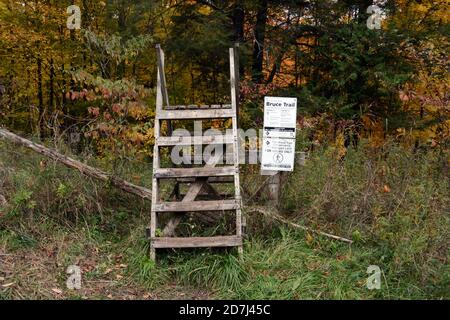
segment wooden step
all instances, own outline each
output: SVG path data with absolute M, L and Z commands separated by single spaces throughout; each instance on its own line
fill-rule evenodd
M 231 109 L 231 104 L 227 104 L 219 105 L 221 104 L 216 104 L 214 105 L 175 105 L 166 107 L 165 110 L 190 110 L 203 109 L 201 110 L 210 109 Z
M 191 237 L 187 238 L 173 237 L 156 237 L 151 239 L 153 248 L 185 248 L 208 247 L 227 247 L 242 246 L 242 238 L 237 236 L 217 236 L 215 237 Z
M 219 197 L 215 199 L 227 199 L 234 198 L 234 192 L 228 192 L 230 193 L 222 192 L 218 192 L 215 194 L 212 195 L 217 197 Z M 202 200 L 202 198 L 205 200 L 210 200 L 211 198 L 211 194 L 206 192 L 201 191 L 197 196 L 197 199 Z M 180 198 L 183 198 L 187 195 L 184 193 L 180 193 Z
M 169 146 L 180 145 L 184 146 L 197 145 L 222 144 L 234 144 L 234 137 L 231 135 L 207 135 L 205 136 L 172 136 L 160 137 L 156 139 L 156 144 L 159 146 Z
M 209 167 L 187 168 L 161 168 L 157 169 L 153 172 L 154 178 L 171 178 L 194 177 L 208 177 L 229 176 L 233 175 L 237 173 L 235 166 L 226 166 L 224 167 Z
M 195 110 L 163 110 L 156 114 L 156 118 L 162 120 L 182 120 L 203 119 L 209 119 L 230 118 L 235 117 L 236 113 L 231 109 L 199 109 Z
M 207 182 L 210 183 L 216 184 L 227 183 L 234 183 L 234 177 L 230 176 L 224 176 L 220 177 L 212 177 L 208 178 Z M 176 181 L 180 183 L 191 183 L 195 182 L 196 178 L 190 177 L 187 177 L 183 178 L 177 178 Z
M 239 206 L 236 200 L 212 200 L 208 201 L 203 201 L 181 202 L 163 202 L 154 204 L 152 210 L 158 212 L 176 212 L 209 211 L 217 211 L 234 210 L 240 207 Z

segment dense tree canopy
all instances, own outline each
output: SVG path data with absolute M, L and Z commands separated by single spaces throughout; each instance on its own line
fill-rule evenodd
M 113 138 L 115 142 L 151 145 L 156 66 L 153 45 L 161 43 L 167 54 L 167 72 L 171 103 L 220 103 L 229 100 L 227 47 L 240 43 L 241 102 L 242 126 L 247 127 L 258 125 L 261 118 L 261 99 L 264 94 L 283 94 L 299 97 L 299 114 L 303 117 L 321 117 L 334 134 L 351 127 L 355 134 L 416 129 L 423 133 L 428 129 L 426 139 L 448 138 L 448 1 L 379 1 L 355 0 L 336 1 L 260 0 L 185 0 L 135 1 L 116 0 L 102 1 L 62 1 L 42 0 L 22 1 L 0 0 L 0 124 L 24 131 L 38 133 L 43 137 L 69 130 L 83 131 L 88 138 L 104 137 Z M 68 5 L 79 5 L 82 15 L 81 30 L 69 30 L 66 25 Z M 382 29 L 367 28 L 368 8 L 373 3 L 382 8 Z

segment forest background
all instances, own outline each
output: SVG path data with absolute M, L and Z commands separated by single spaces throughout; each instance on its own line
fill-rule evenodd
M 329 241 L 307 232 L 298 231 L 249 212 L 249 236 L 244 263 L 215 251 L 205 256 L 179 252 L 166 255 L 157 269 L 147 257 L 143 231 L 148 222 L 149 204 L 75 173 L 0 140 L 0 252 L 13 253 L 0 263 L 0 298 L 46 297 L 104 297 L 133 298 L 190 294 L 194 297 L 285 298 L 448 298 L 449 163 L 449 79 L 448 68 L 449 0 L 436 1 L 301 0 L 200 0 L 20 1 L 0 0 L 0 126 L 44 144 L 141 185 L 150 186 L 155 108 L 156 64 L 155 44 L 161 44 L 166 54 L 166 70 L 171 104 L 217 104 L 229 102 L 229 75 L 228 48 L 238 43 L 240 66 L 240 127 L 260 129 L 263 118 L 262 100 L 265 95 L 298 97 L 298 125 L 297 150 L 308 153 L 306 164 L 291 174 L 283 191 L 281 213 L 289 220 L 354 239 L 353 247 Z M 63 290 L 64 266 L 69 262 L 81 264 L 89 282 L 80 294 Z M 242 166 L 243 189 L 249 205 L 266 203 L 264 197 L 252 197 L 260 179 L 258 166 Z M 365 288 L 366 267 L 374 263 L 384 270 L 383 290 L 370 291 Z M 368 7 L 376 3 L 383 10 L 381 29 L 368 29 Z M 81 8 L 81 30 L 67 29 L 68 7 L 74 4 Z M 26 254 L 37 260 L 35 269 L 28 269 L 19 257 Z M 187 220 L 188 232 L 202 232 Z M 29 273 L 40 282 L 26 281 L 23 273 Z M 112 282 L 97 282 L 111 276 Z M 205 282 L 211 290 L 202 291 Z

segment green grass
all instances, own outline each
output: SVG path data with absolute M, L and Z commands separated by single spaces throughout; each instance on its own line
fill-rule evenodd
M 249 225 L 244 257 L 240 260 L 235 249 L 158 250 L 158 265 L 150 260 L 144 231 L 149 222 L 149 203 L 82 176 L 76 172 L 52 163 L 42 167 L 39 156 L 0 142 L 0 192 L 7 199 L 8 205 L 0 209 L 0 254 L 5 254 L 0 265 L 0 299 L 70 299 L 215 298 L 238 299 L 449 299 L 449 218 L 448 177 L 445 172 L 445 158 L 433 151 L 413 154 L 395 145 L 386 146 L 383 153 L 371 154 L 370 149 L 350 150 L 343 161 L 337 161 L 328 149 L 319 150 L 312 154 L 305 167 L 298 168 L 289 178 L 283 193 L 283 215 L 294 222 L 355 239 L 351 245 L 299 230 L 294 230 L 256 214 L 248 216 Z M 149 186 L 151 174 L 148 163 L 124 163 L 120 170 L 122 177 L 130 179 L 139 172 L 143 184 Z M 66 268 L 73 263 L 79 265 L 83 272 L 83 290 L 75 292 L 65 289 Z M 382 272 L 381 290 L 367 290 L 367 267 L 378 264 Z M 251 181 L 249 175 L 244 175 L 244 184 Z M 95 166 L 103 166 L 94 159 L 89 159 Z M 384 185 L 389 185 L 390 192 L 383 192 Z M 62 290 L 62 294 L 56 293 L 54 288 Z

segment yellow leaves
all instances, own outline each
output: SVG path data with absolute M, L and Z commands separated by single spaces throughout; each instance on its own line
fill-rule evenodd
M 143 105 L 138 103 L 130 103 L 128 107 L 128 114 L 133 118 L 137 120 L 142 120 L 146 118 L 147 114 L 147 110 L 146 106 Z
M 198 11 L 199 11 L 199 13 L 204 15 L 207 16 L 211 13 L 212 9 L 208 6 L 204 6 L 200 7 Z
M 308 232 L 306 235 L 306 241 L 308 245 L 311 245 L 314 239 L 312 235 Z
M 47 167 L 47 160 L 44 159 L 40 161 L 39 165 L 40 169 L 39 167 L 40 172 L 43 172 Z
M 396 138 L 399 138 L 405 136 L 406 132 L 406 129 L 404 128 L 397 128 L 396 131 Z
M 144 142 L 145 140 L 148 144 L 149 143 L 153 144 L 154 142 L 154 128 L 148 128 L 146 132 L 144 138 Z
M 337 136 L 333 145 L 332 150 L 335 152 L 336 156 L 337 159 L 341 159 L 345 156 L 347 152 L 347 148 L 345 146 L 345 140 L 344 133 L 342 132 L 340 132 Z

